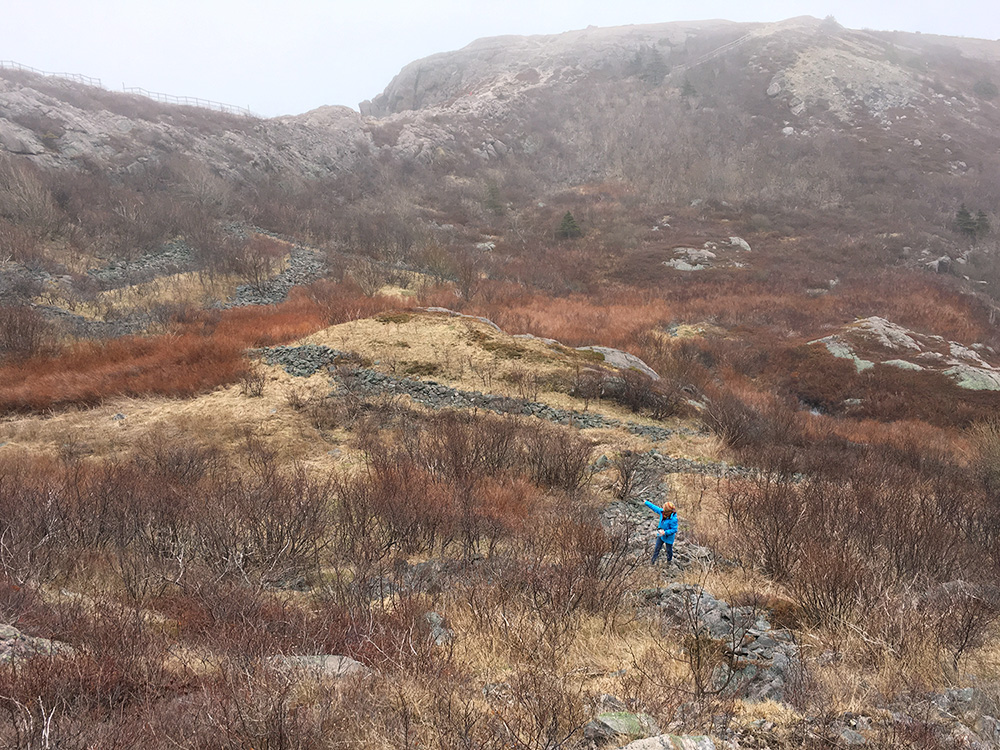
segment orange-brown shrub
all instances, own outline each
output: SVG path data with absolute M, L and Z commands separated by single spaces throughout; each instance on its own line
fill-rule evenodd
M 169 334 L 146 337 L 125 337 L 103 342 L 90 342 L 73 345 L 57 355 L 36 357 L 0 369 L 0 411 L 37 411 L 70 405 L 94 406 L 109 397 L 155 395 L 186 397 L 238 380 L 245 370 L 244 352 L 248 348 L 269 346 L 293 340 L 331 325 L 400 306 L 398 300 L 363 298 L 344 286 L 327 284 L 294 293 L 286 303 L 271 307 L 245 307 L 221 311 L 188 312 Z
M 770 369 L 781 390 L 807 405 L 833 415 L 848 415 L 855 418 L 885 421 L 918 420 L 938 427 L 966 427 L 1000 407 L 1000 394 L 990 391 L 978 391 L 961 388 L 944 374 L 908 371 L 889 365 L 878 365 L 859 374 L 851 360 L 838 359 L 819 347 L 798 347 L 785 350 L 775 357 Z M 848 399 L 857 399 L 861 402 L 848 406 Z
M 808 479 L 796 479 L 789 473 L 766 472 L 731 483 L 724 499 L 731 531 L 730 552 L 744 564 L 756 567 L 787 584 L 810 620 L 829 623 L 851 618 L 886 596 L 895 596 L 921 585 L 950 581 L 957 576 L 991 584 L 997 572 L 993 549 L 1000 536 L 1000 527 L 989 492 L 983 484 L 951 463 L 916 462 L 886 446 L 857 446 L 850 456 L 850 465 L 825 472 L 818 459 L 810 468 L 815 470 Z

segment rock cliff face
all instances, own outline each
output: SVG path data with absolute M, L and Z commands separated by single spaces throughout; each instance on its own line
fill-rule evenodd
M 535 87 L 574 81 L 587 72 L 599 71 L 631 63 L 640 49 L 656 51 L 649 55 L 664 57 L 702 39 L 717 41 L 746 34 L 761 24 L 740 24 L 724 21 L 686 22 L 604 28 L 595 27 L 554 35 L 493 37 L 476 40 L 461 50 L 434 55 L 409 64 L 396 76 L 383 93 L 361 106 L 362 113 L 382 117 L 402 112 L 446 105 L 461 96 L 479 96 L 492 94 L 500 98 Z
M 556 35 L 481 39 L 461 49 L 409 63 L 378 97 L 361 104 L 361 113 L 331 105 L 301 115 L 259 120 L 158 103 L 56 79 L 0 69 L 0 151 L 28 158 L 43 167 L 69 167 L 85 159 L 116 170 L 140 169 L 138 165 L 179 153 L 195 158 L 222 178 L 248 171 L 310 177 L 340 173 L 388 158 L 405 163 L 442 165 L 450 174 L 520 156 L 528 168 L 555 182 L 569 183 L 642 174 L 656 164 L 675 185 L 699 171 L 690 154 L 716 159 L 715 172 L 737 163 L 743 176 L 767 172 L 767 185 L 742 184 L 744 194 L 758 196 L 775 184 L 773 160 L 802 166 L 790 182 L 809 174 L 822 190 L 788 189 L 832 205 L 857 183 L 857 175 L 844 171 L 841 156 L 846 148 L 895 170 L 976 178 L 974 166 L 996 158 L 1000 117 L 994 86 L 1000 79 L 1000 42 L 848 30 L 831 21 L 801 18 L 773 24 L 740 24 L 722 21 L 585 29 Z
M 365 132 L 361 116 L 347 107 L 324 107 L 300 116 L 260 120 L 193 108 L 162 105 L 139 97 L 118 94 L 60 79 L 0 70 L 0 149 L 14 155 L 26 156 L 42 167 L 70 167 L 83 158 L 111 168 L 127 171 L 145 162 L 180 153 L 195 158 L 223 177 L 249 169 L 265 172 L 289 171 L 309 177 L 349 168 L 372 151 L 371 136 Z

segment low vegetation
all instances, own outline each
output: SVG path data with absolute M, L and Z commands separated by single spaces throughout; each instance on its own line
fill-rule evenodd
M 540 139 L 537 149 L 483 162 L 462 139 L 419 162 L 392 150 L 411 124 L 402 116 L 371 125 L 380 156 L 324 177 L 277 176 L 238 165 L 222 174 L 180 153 L 113 170 L 84 156 L 63 172 L 19 155 L 0 158 L 0 745 L 13 748 L 227 748 L 419 747 L 539 750 L 590 747 L 594 715 L 610 710 L 648 715 L 663 731 L 705 733 L 759 747 L 832 747 L 856 726 L 872 747 L 954 748 L 983 722 L 934 709 L 951 690 L 975 687 L 975 719 L 1000 713 L 1000 634 L 999 390 L 969 390 L 941 372 L 877 363 L 867 369 L 815 342 L 873 315 L 940 343 L 940 358 L 979 357 L 987 369 L 999 366 L 995 202 L 991 150 L 960 180 L 949 165 L 975 145 L 956 136 L 944 152 L 886 160 L 890 131 L 871 123 L 776 138 L 776 115 L 747 94 L 768 86 L 748 61 L 730 76 L 721 60 L 671 79 L 663 51 L 644 46 L 625 70 L 592 79 L 586 118 L 577 99 L 524 96 L 523 125 Z M 682 585 L 701 588 L 782 634 L 796 663 L 774 701 L 751 697 L 750 629 L 705 635 L 700 596 L 672 615 L 657 604 Z M 46 93 L 76 107 L 101 107 L 144 123 L 179 117 L 192 132 L 246 132 L 252 122 L 42 82 Z M 640 502 L 677 503 L 682 526 L 672 569 L 648 566 L 654 517 Z M 65 133 L 54 114 L 18 119 L 54 153 Z M 299 367 L 261 350 L 288 344 L 320 357 Z M 352 659 L 347 677 L 298 668 L 332 656 Z M 586 346 L 616 347 L 649 367 L 618 367 Z M 955 80 L 984 80 L 979 64 L 947 62 Z M 403 396 L 408 379 L 423 381 L 422 398 Z M 683 270 L 679 257 L 706 259 L 702 270 Z M 844 32 L 824 21 L 824 39 Z

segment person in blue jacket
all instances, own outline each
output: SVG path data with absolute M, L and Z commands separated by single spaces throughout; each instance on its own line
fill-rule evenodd
M 666 547 L 666 555 L 668 563 L 672 561 L 674 540 L 678 529 L 678 520 L 676 512 L 676 506 L 671 502 L 666 502 L 662 508 L 647 500 L 644 504 L 661 515 L 657 530 L 656 539 L 651 563 L 655 564 L 660 554 L 662 548 Z

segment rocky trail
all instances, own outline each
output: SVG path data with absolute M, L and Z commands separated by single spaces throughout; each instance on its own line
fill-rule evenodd
M 309 344 L 298 346 L 281 346 L 256 351 L 268 364 L 281 366 L 288 374 L 298 377 L 308 377 L 324 370 L 330 372 L 335 388 L 333 395 L 354 395 L 364 399 L 380 396 L 405 396 L 422 405 L 434 409 L 483 409 L 499 414 L 531 416 L 557 424 L 584 430 L 597 429 L 623 429 L 632 435 L 660 444 L 676 434 L 692 436 L 707 434 L 687 427 L 671 428 L 648 425 L 606 416 L 596 412 L 583 412 L 560 409 L 543 403 L 496 394 L 461 390 L 434 381 L 395 376 L 358 365 L 356 355 L 320 345 Z M 654 448 L 640 458 L 640 471 L 650 474 L 693 473 L 716 477 L 744 476 L 751 472 L 749 468 L 718 461 L 699 461 L 665 455 Z M 602 455 L 595 465 L 599 471 L 610 467 L 610 459 Z

